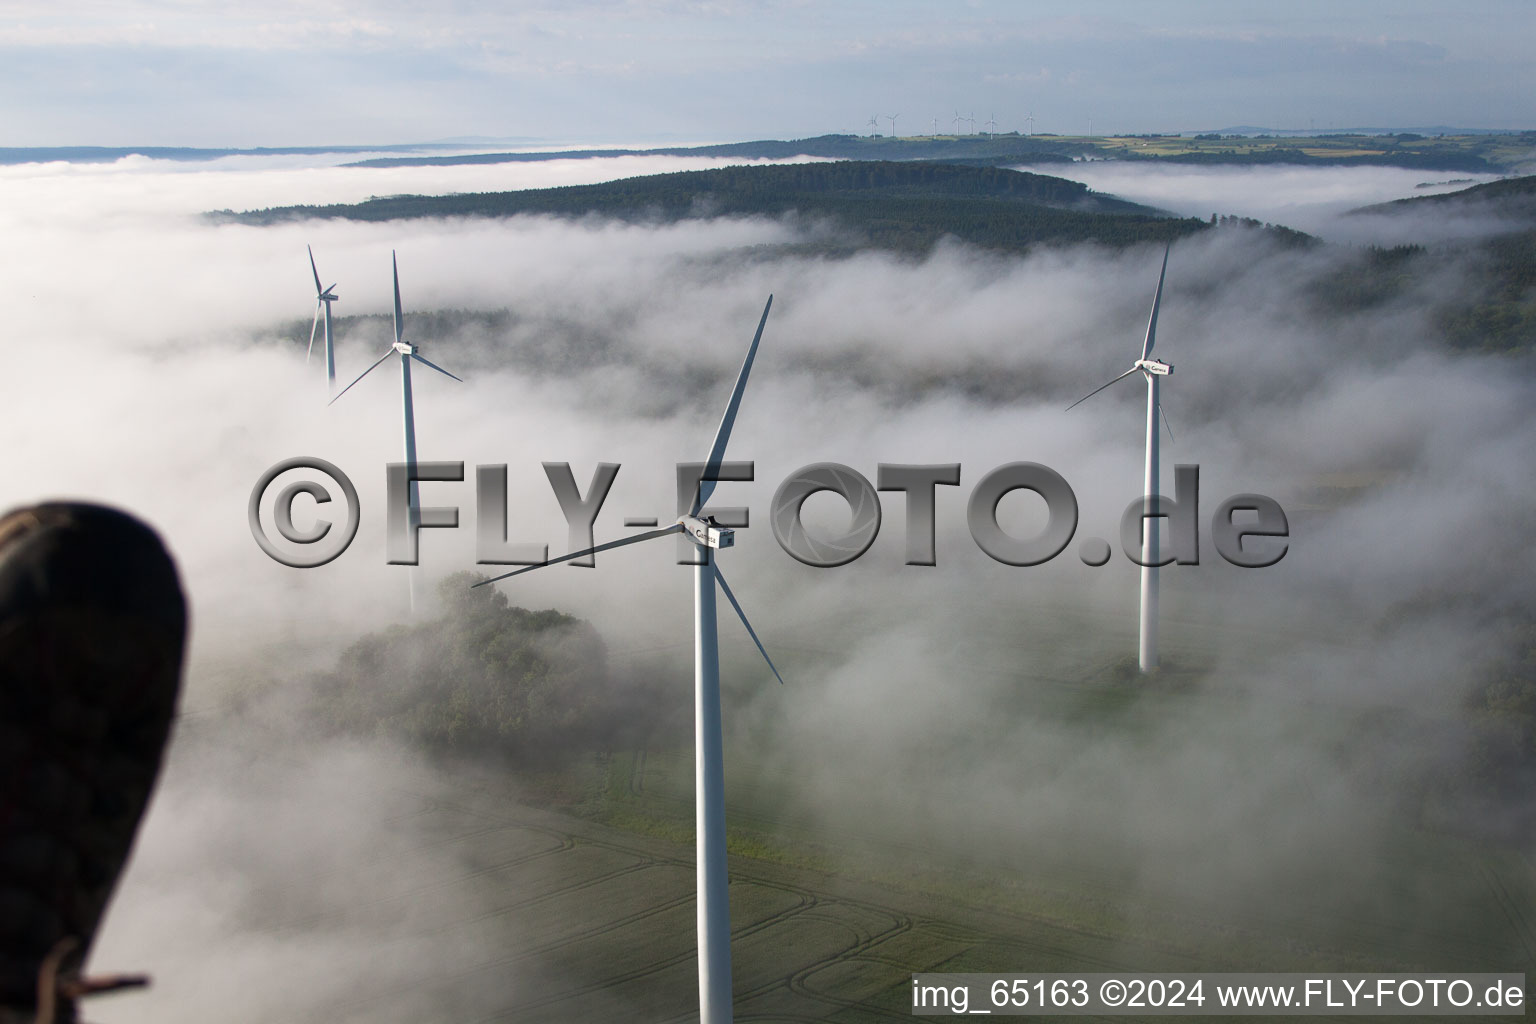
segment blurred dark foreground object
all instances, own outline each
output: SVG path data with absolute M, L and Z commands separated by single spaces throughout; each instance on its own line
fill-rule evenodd
M 75 999 L 95 992 L 144 983 L 142 978 L 83 979 L 78 974 L 127 856 L 158 773 L 179 690 L 187 611 L 174 564 L 154 531 L 126 513 L 90 504 L 50 503 L 11 511 L 0 519 L 0 1024 L 68 1024 L 75 1021 Z

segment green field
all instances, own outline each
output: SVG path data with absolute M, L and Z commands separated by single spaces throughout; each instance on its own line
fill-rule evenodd
M 1171 160 L 1181 162 L 1226 163 L 1272 162 L 1359 164 L 1432 169 L 1511 170 L 1526 162 L 1536 141 L 1536 132 L 1471 135 L 1422 136 L 1410 133 L 1388 134 L 1359 134 L 1331 133 L 1315 136 L 1107 136 L 1090 139 L 1096 154 L 1106 158 Z
M 1337 909 L 1299 893 L 1289 914 L 1244 917 L 1240 908 L 1170 904 L 1155 915 L 1144 894 L 1125 894 L 1105 880 L 1045 874 L 1024 863 L 1007 870 L 943 872 L 930 851 L 886 847 L 876 856 L 869 836 L 799 831 L 753 812 L 767 796 L 750 763 L 728 763 L 734 975 L 738 1020 L 858 1022 L 906 1018 L 910 974 L 921 971 L 1417 970 L 1529 971 L 1536 942 L 1531 865 L 1517 854 L 1452 838 L 1405 832 L 1400 858 L 1373 865 L 1382 891 L 1429 885 L 1446 896 L 1434 926 L 1382 912 L 1341 921 Z M 450 874 L 398 878 L 398 887 L 328 923 L 352 930 L 395 929 L 393 940 L 439 943 L 467 951 L 450 973 L 398 966 L 392 985 L 314 1009 L 316 1018 L 337 1021 L 450 1020 L 463 1021 L 688 1020 L 696 1002 L 692 843 L 643 834 L 684 827 L 691 814 L 691 763 L 686 753 L 671 751 L 617 756 L 606 766 L 610 788 L 601 815 L 631 824 L 628 829 L 505 801 L 488 778 L 451 801 L 427 800 L 399 828 L 433 835 L 436 855 L 452 854 L 462 867 Z M 273 927 L 305 929 L 317 922 L 298 911 Z M 763 853 L 822 862 L 819 868 L 765 858 Z M 766 833 L 783 845 L 774 851 L 758 844 Z M 794 778 L 777 778 L 768 787 L 794 788 Z M 468 900 L 480 911 L 467 917 L 457 910 Z
M 1305 871 L 1274 873 L 1250 899 L 1234 899 L 1229 885 L 1205 890 L 1199 874 L 1151 878 L 1135 860 L 1089 855 L 1072 837 L 1015 849 L 978 826 L 974 851 L 891 811 L 899 782 L 869 796 L 868 811 L 833 818 L 810 811 L 808 795 L 839 760 L 777 757 L 739 729 L 727 737 L 727 787 L 736 1014 L 743 1022 L 853 1022 L 906 1019 L 911 973 L 931 971 L 1529 971 L 1536 967 L 1536 870 L 1517 847 L 1439 827 L 1432 794 L 1414 806 L 1382 810 L 1378 839 L 1347 865 L 1304 856 Z M 404 842 L 430 848 L 430 858 L 387 854 L 420 868 L 396 872 L 371 901 L 326 912 L 331 929 L 390 936 L 387 943 L 461 950 L 452 968 L 401 963 L 387 985 L 314 1010 L 317 1019 L 341 1021 L 687 1021 L 695 1012 L 692 753 L 684 743 L 583 755 L 558 771 L 495 770 L 482 763 L 454 769 L 452 796 L 424 795 L 391 824 Z M 1253 700 L 1267 716 L 1306 715 L 1316 744 L 1344 747 L 1371 731 L 1411 744 L 1413 715 L 1354 714 L 1346 707 L 1240 693 L 1211 666 L 1210 630 L 1233 642 L 1232 628 L 1180 612 L 1175 604 L 1165 618 L 1165 668 L 1152 683 L 1132 682 L 1125 657 L 1110 648 L 1082 658 L 1068 638 L 1083 633 L 1082 608 L 1035 616 L 1027 641 L 1005 615 L 975 622 L 976 653 L 960 667 L 964 674 L 1008 684 L 1007 719 L 1073 725 L 1089 736 L 1125 741 L 1174 721 Z M 1347 649 L 1362 642 L 1349 636 L 1253 629 L 1244 643 L 1255 666 L 1285 658 L 1299 646 Z M 763 673 L 748 645 L 736 637 L 725 649 L 727 719 Z M 815 642 L 779 649 L 788 677 L 807 679 L 824 659 Z M 686 673 L 686 643 L 614 654 Z M 306 906 L 275 912 L 268 926 L 302 932 L 320 923 Z M 1059 660 L 1022 670 L 1025 646 L 1062 648 Z M 954 765 L 951 745 L 938 740 L 906 756 Z

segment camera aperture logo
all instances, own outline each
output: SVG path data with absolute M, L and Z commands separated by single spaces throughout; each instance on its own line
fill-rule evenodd
M 846 565 L 865 555 L 882 530 L 881 490 L 905 494 L 905 565 L 936 566 L 936 488 L 961 485 L 961 464 L 878 464 L 875 485 L 854 467 L 822 461 L 795 470 L 775 490 L 768 515 L 773 534 L 785 554 L 808 566 L 830 568 Z M 271 558 L 293 568 L 314 568 L 335 560 L 351 546 L 360 525 L 361 508 L 356 487 L 344 471 L 324 459 L 300 456 L 280 461 L 260 475 L 248 499 L 248 523 L 258 546 Z M 1079 508 L 1075 492 L 1060 473 L 1035 462 L 1011 462 L 987 472 L 970 492 L 965 520 L 974 543 L 991 559 L 1013 566 L 1036 566 L 1053 560 L 1069 546 L 1078 530 Z M 1191 463 L 1175 466 L 1173 496 L 1151 495 L 1133 499 L 1120 517 L 1119 548 L 1138 566 L 1199 565 L 1199 466 Z M 444 461 L 386 464 L 386 562 L 399 565 L 418 565 L 421 529 L 458 529 L 461 511 L 457 505 L 421 505 L 419 485 L 464 483 L 465 463 Z M 1240 493 L 1221 501 L 1210 519 L 1210 538 L 1219 556 L 1236 567 L 1259 568 L 1276 565 L 1289 550 L 1289 522 L 1279 502 L 1262 494 Z M 477 565 L 540 565 L 549 561 L 548 543 L 508 540 L 507 465 L 477 465 L 474 490 Z M 599 463 L 584 497 L 567 462 L 541 464 L 568 525 L 571 552 L 592 548 L 596 521 L 621 467 L 615 463 Z M 703 462 L 676 465 L 678 523 L 687 518 L 702 482 L 753 482 L 756 470 L 752 461 L 725 461 L 710 470 Z M 998 506 L 1006 495 L 1022 488 L 1045 501 L 1046 526 L 1033 537 L 1013 537 L 998 524 Z M 851 519 L 843 533 L 830 537 L 807 529 L 801 514 L 808 498 L 823 491 L 836 494 L 847 504 Z M 729 531 L 749 526 L 749 508 L 712 506 L 698 512 L 707 528 Z M 1090 536 L 1079 543 L 1078 554 L 1084 564 L 1098 568 L 1110 561 L 1113 546 L 1105 539 Z M 296 524 L 294 510 L 302 495 L 314 503 L 314 522 L 303 529 Z M 678 564 L 698 564 L 701 549 L 680 538 Z M 656 529 L 658 517 L 625 517 L 625 528 Z M 292 479 L 278 487 L 279 479 L 302 470 L 328 479 Z M 1146 543 L 1147 523 L 1161 522 L 1152 533 L 1157 542 Z M 595 564 L 590 554 L 569 563 L 589 567 Z

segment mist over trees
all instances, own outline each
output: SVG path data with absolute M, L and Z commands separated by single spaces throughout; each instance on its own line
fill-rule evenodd
M 371 222 L 443 217 L 507 217 L 532 213 L 572 218 L 597 216 L 648 225 L 720 217 L 795 217 L 808 226 L 825 219 L 842 229 L 800 246 L 805 253 L 848 254 L 872 247 L 922 257 L 947 236 L 993 251 L 1022 252 L 1037 244 L 1090 242 L 1118 246 L 1175 239 L 1207 228 L 1199 219 L 1170 217 L 1160 211 L 1091 191 L 1080 183 L 1047 175 L 997 168 L 921 162 L 843 161 L 822 163 L 735 167 L 635 177 L 602 184 L 494 193 L 384 197 L 347 205 L 282 207 L 238 213 L 222 211 L 210 215 L 214 221 L 266 225 L 309 219 L 340 219 Z
M 442 613 L 424 622 L 397 625 L 363 636 L 340 654 L 335 670 L 316 680 L 313 709 L 321 723 L 337 731 L 403 740 L 429 752 L 487 756 L 517 762 L 557 763 L 573 752 L 605 747 L 618 739 L 635 692 L 612 676 L 604 643 L 589 623 L 554 609 L 535 611 L 513 605 L 495 586 L 472 587 L 485 575 L 462 570 L 445 578 L 437 585 Z

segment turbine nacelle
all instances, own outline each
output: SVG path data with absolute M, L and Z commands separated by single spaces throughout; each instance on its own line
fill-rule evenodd
M 684 533 L 699 546 L 717 549 L 734 547 L 734 530 L 719 525 L 713 517 L 682 516 L 677 521 L 677 525 L 681 526 Z
M 1142 359 L 1135 362 L 1134 367 L 1148 373 L 1163 376 L 1171 374 L 1174 368 L 1172 364 L 1150 359 Z
M 321 292 L 317 296 L 317 301 L 322 302 L 332 302 L 338 300 L 338 296 L 334 291 L 335 283 Z
M 416 347 L 410 343 L 403 341 L 397 341 L 392 346 L 395 351 L 404 356 L 411 356 L 416 354 Z

